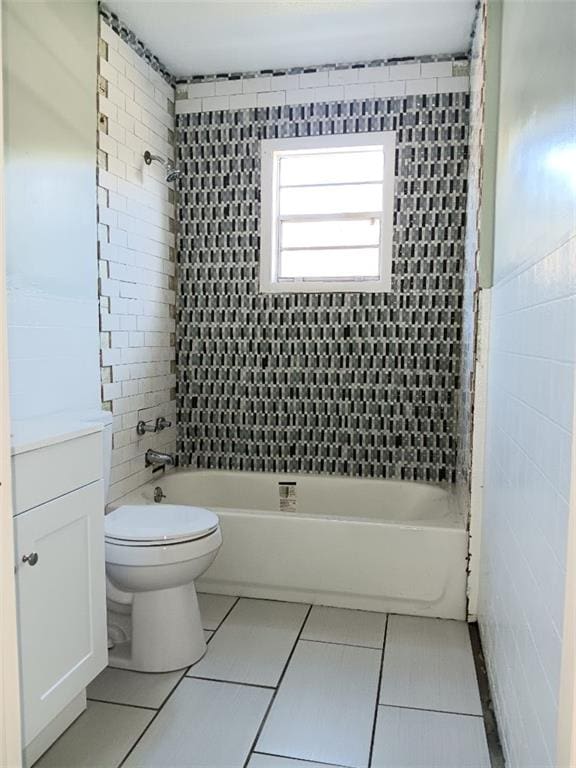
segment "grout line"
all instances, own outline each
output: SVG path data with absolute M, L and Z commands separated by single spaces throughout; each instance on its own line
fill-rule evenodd
M 311 762 L 306 758 L 302 758 L 288 757 L 279 754 L 267 752 L 262 752 L 254 750 L 252 754 L 255 755 L 260 755 L 276 757 L 287 760 L 301 762 L 309 764 Z M 331 768 L 351 768 L 353 767 L 344 764 L 328 763 L 313 761 L 315 764 L 327 766 Z
M 186 673 L 185 677 L 190 680 L 200 680 L 219 683 L 226 684 L 238 685 L 268 690 L 276 690 L 275 686 L 250 683 L 233 680 L 228 680 L 195 675 L 193 675 Z
M 371 768 L 372 764 L 375 738 L 378 715 L 378 710 L 382 683 L 384 656 L 388 637 L 389 617 L 387 614 L 384 637 L 382 647 L 379 671 L 379 676 L 376 695 L 373 724 L 369 749 L 368 768 Z
M 437 713 L 457 716 L 460 717 L 484 718 L 482 714 L 476 714 L 459 712 L 447 710 L 440 710 L 421 707 L 402 705 L 398 705 L 385 703 L 381 703 L 377 706 L 404 710 L 419 711 Z
M 493 708 L 490 688 L 478 625 L 470 623 L 468 627 L 482 709 L 486 737 L 490 761 L 492 768 L 504 768 L 505 764 L 502 747 L 498 730 L 498 725 Z
M 185 668 L 181 676 L 169 692 L 162 704 L 156 711 L 154 716 L 121 761 L 118 764 L 118 768 L 121 768 L 125 763 L 128 758 L 142 739 L 150 727 L 155 721 L 162 710 L 172 696 L 176 689 L 185 678 L 191 666 Z M 210 638 L 211 639 L 221 626 L 235 606 L 240 598 L 236 598 L 236 599 L 215 630 L 207 630 L 209 631 L 214 631 Z M 203 631 L 206 628 L 202 627 Z
M 246 759 L 242 768 L 246 768 L 251 757 L 254 752 L 256 745 L 261 734 L 276 697 L 281 684 L 284 678 L 289 665 L 300 640 L 302 633 L 313 607 L 311 604 L 310 604 L 292 648 L 289 654 L 273 694 L 272 695 L 270 701 L 250 748 Z
M 237 604 L 241 597 L 237 597 L 218 624 L 215 629 L 203 627 L 204 630 L 209 631 L 213 633 L 209 639 L 211 640 L 215 633 L 220 629 L 224 622 L 228 617 Z M 199 593 L 208 595 L 213 593 Z
M 384 642 L 377 646 L 373 646 L 361 645 L 357 643 L 347 643 L 336 641 L 319 640 L 305 637 L 300 638 L 301 641 L 319 643 L 323 644 L 338 645 L 347 646 L 345 647 L 363 648 L 367 650 L 375 650 L 382 651 Z
M 99 703 L 103 703 L 140 709 L 146 711 L 156 712 L 148 724 L 134 743 L 127 753 L 114 768 L 121 768 L 125 761 L 156 717 L 158 713 L 163 707 L 185 675 L 185 670 L 181 676 L 172 688 L 158 709 L 144 707 L 136 705 L 121 704 L 118 702 L 110 702 L 87 698 L 87 702 L 92 701 Z M 58 737 L 42 755 L 46 754 L 67 734 L 69 730 L 81 717 L 85 715 L 87 711 L 87 706 Z M 137 673 L 140 674 L 156 674 L 154 673 Z M 115 667 L 113 669 L 121 669 Z
M 125 702 L 111 701 L 106 699 L 102 699 L 91 697 L 87 697 L 87 701 L 92 701 L 100 703 L 104 703 L 112 705 L 116 705 L 125 707 L 141 709 L 154 712 L 157 711 L 158 707 L 154 707 L 142 705 L 134 704 L 129 704 Z
M 187 668 L 182 675 L 171 689 L 159 708 L 158 709 L 155 714 L 123 758 L 118 764 L 117 768 L 121 768 L 123 766 L 130 755 L 141 741 L 148 730 L 155 721 L 160 713 L 171 698 L 176 689 L 185 677 Z
M 533 269 L 541 262 L 557 252 L 568 248 L 574 238 L 574 235 L 569 235 L 567 239 L 544 255 L 517 268 L 503 278 L 497 285 L 491 287 L 499 288 L 516 279 L 524 273 Z
M 88 697 L 88 701 L 137 709 L 153 713 L 149 723 L 145 727 L 124 756 L 115 766 L 121 768 L 139 744 L 159 714 L 185 679 L 198 680 L 249 687 L 270 691 L 271 696 L 242 768 L 246 768 L 253 755 L 268 755 L 283 759 L 305 763 L 310 762 L 308 758 L 259 751 L 256 747 L 295 652 L 301 642 L 310 642 L 361 648 L 368 650 L 380 650 L 374 647 L 318 640 L 310 640 L 302 636 L 314 606 L 309 604 L 298 603 L 307 609 L 299 630 L 282 669 L 276 685 L 263 685 L 193 675 L 194 665 L 184 668 L 176 681 L 172 686 L 158 708 L 148 706 Z M 463 717 L 483 718 L 490 759 L 491 768 L 504 768 L 504 762 L 490 695 L 490 691 L 478 628 L 476 624 L 469 624 L 468 629 L 473 655 L 476 675 L 482 708 L 482 714 L 476 714 L 411 706 L 390 704 L 380 701 L 383 681 L 383 666 L 389 637 L 390 619 L 391 614 L 386 614 L 386 622 L 382 644 L 379 674 L 369 751 L 368 768 L 373 766 L 375 736 L 380 707 L 445 714 Z M 212 636 L 220 629 L 241 598 L 237 597 L 215 629 Z M 321 762 L 318 764 L 331 768 L 351 768 L 343 764 Z M 135 673 L 146 676 L 154 673 Z M 110 667 L 122 670 L 122 667 Z

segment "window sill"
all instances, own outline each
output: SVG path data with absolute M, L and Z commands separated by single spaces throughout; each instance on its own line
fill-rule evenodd
M 317 293 L 386 293 L 391 292 L 391 280 L 367 280 L 365 281 L 324 281 L 318 282 L 314 281 L 276 282 L 260 282 L 260 294 Z

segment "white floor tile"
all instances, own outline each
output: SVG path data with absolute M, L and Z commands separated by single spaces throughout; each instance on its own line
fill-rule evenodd
M 379 707 L 375 737 L 372 768 L 491 768 L 483 721 L 480 717 L 381 706 Z
M 300 641 L 294 653 L 256 747 L 256 751 L 313 761 L 345 765 L 354 768 L 367 768 L 376 702 L 381 653 L 377 650 L 342 645 Z
M 205 768 L 242 768 L 272 696 L 272 692 L 264 689 L 238 685 L 185 678 L 160 712 L 125 764 L 125 768 L 193 768 L 197 766 Z
M 246 768 L 327 768 L 326 764 L 288 758 L 257 753 L 253 753 Z
M 262 600 L 240 599 L 211 641 L 205 656 L 188 671 L 191 676 L 268 686 L 276 686 L 304 621 L 308 607 L 304 605 Z
M 236 601 L 236 597 L 222 595 L 199 593 L 198 596 L 199 608 L 202 620 L 202 625 L 205 630 L 216 630 Z
M 386 614 L 321 606 L 314 606 L 304 627 L 301 638 L 309 640 L 347 644 L 382 649 L 384 640 L 386 625 Z
M 155 715 L 153 711 L 97 702 L 88 702 L 88 708 L 35 764 L 35 768 L 104 768 L 117 768 Z
M 463 622 L 404 616 L 390 616 L 385 646 L 380 701 L 383 704 L 476 715 L 482 715 L 481 704 L 467 624 Z
M 108 667 L 88 686 L 87 691 L 88 698 L 101 701 L 155 708 L 159 708 L 165 699 L 183 675 L 183 671 L 158 674 L 147 674 Z

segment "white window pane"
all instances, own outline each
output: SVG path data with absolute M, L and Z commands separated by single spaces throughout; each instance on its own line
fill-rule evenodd
M 302 248 L 336 246 L 350 246 L 371 245 L 378 246 L 380 241 L 380 219 L 364 219 L 360 220 L 338 220 L 303 222 L 281 222 L 281 248 Z
M 377 212 L 382 210 L 383 202 L 383 191 L 381 183 L 375 184 L 286 188 L 280 190 L 280 215 L 319 214 L 370 212 Z
M 280 162 L 280 186 L 295 185 L 383 181 L 383 151 L 379 149 L 367 151 L 352 151 L 335 153 L 309 154 L 303 153 L 299 155 L 281 157 Z
M 366 248 L 362 249 L 314 250 L 282 251 L 279 268 L 279 278 L 353 278 L 357 277 L 372 278 L 379 278 L 379 248 Z

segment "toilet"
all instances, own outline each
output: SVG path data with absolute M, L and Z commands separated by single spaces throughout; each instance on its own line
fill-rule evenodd
M 107 585 L 109 660 L 111 666 L 142 672 L 165 672 L 184 668 L 198 661 L 207 650 L 194 582 L 213 562 L 222 543 L 218 517 L 209 510 L 191 506 L 163 504 L 120 505 L 105 516 L 105 550 Z

